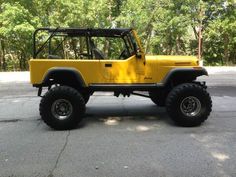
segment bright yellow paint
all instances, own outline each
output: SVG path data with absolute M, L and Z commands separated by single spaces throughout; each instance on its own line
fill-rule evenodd
M 125 60 L 94 60 L 96 59 L 88 60 L 82 60 L 44 59 L 32 59 L 29 61 L 30 69 L 30 76 L 32 84 L 40 84 L 43 80 L 49 69 L 57 67 L 67 67 L 75 69 L 81 74 L 87 86 L 91 84 L 112 83 L 121 84 L 144 83 L 160 83 L 164 78 L 169 71 L 174 68 L 191 68 L 198 65 L 198 60 L 196 57 L 188 56 L 170 56 L 146 55 L 142 54 L 142 58 L 137 58 L 135 55 Z M 134 36 L 135 36 L 139 46 L 141 52 L 143 52 L 140 41 L 137 37 L 136 32 L 133 32 Z M 112 64 L 112 67 L 105 67 L 105 64 Z
M 83 78 L 87 85 L 94 83 L 153 83 L 157 83 L 161 82 L 168 72 L 172 69 L 177 67 L 186 68 L 190 67 L 197 66 L 197 59 L 194 57 L 178 56 L 150 56 L 146 55 L 145 59 L 139 59 L 133 56 L 126 60 L 69 60 L 35 59 L 31 59 L 29 63 L 30 64 L 30 68 L 31 84 L 40 84 L 47 73 L 49 69 L 57 67 L 66 67 L 73 68 L 80 72 Z M 105 64 L 112 64 L 112 67 L 105 67 Z M 181 66 L 181 62 L 183 63 Z

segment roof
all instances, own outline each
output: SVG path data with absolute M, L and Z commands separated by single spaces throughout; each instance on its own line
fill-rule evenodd
M 59 34 L 57 33 L 64 34 L 65 34 L 69 36 L 89 36 L 106 37 L 117 37 L 125 35 L 129 33 L 132 29 L 131 28 L 127 28 L 121 29 L 123 28 L 109 29 L 95 29 L 89 28 L 85 29 L 81 28 L 43 28 L 41 29 L 46 30 L 50 33 Z

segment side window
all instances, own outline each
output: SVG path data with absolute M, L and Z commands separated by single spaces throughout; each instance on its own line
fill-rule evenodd
M 56 36 L 54 37 L 53 37 L 50 43 L 49 57 L 55 58 L 74 59 L 87 59 L 91 58 L 88 52 L 87 47 L 86 37 L 70 37 L 66 36 L 62 37 L 60 36 Z
M 94 60 L 95 59 L 108 59 L 113 60 L 121 59 L 126 59 L 130 56 L 128 55 L 127 54 L 127 48 L 123 39 L 119 37 L 91 37 L 90 42 L 90 49 L 92 52 Z

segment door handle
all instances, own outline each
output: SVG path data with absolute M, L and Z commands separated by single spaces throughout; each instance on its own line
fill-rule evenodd
M 105 67 L 112 67 L 112 64 L 105 64 Z

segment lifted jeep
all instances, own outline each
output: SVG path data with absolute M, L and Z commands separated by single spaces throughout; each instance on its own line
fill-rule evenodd
M 92 94 L 97 91 L 113 91 L 115 96 L 123 95 L 125 96 L 136 95 L 148 97 L 158 106 L 165 106 L 169 115 L 176 124 L 183 126 L 195 126 L 199 125 L 207 119 L 212 109 L 212 102 L 209 93 L 207 92 L 205 83 L 196 81 L 197 76 L 208 75 L 206 70 L 199 66 L 199 61 L 196 57 L 188 56 L 169 56 L 145 55 L 145 54 L 135 30 L 131 29 L 90 29 L 68 28 L 40 28 L 35 31 L 33 38 L 33 59 L 29 60 L 30 68 L 30 76 L 32 85 L 38 88 L 38 96 L 41 96 L 43 87 L 47 87 L 48 91 L 42 97 L 40 105 L 40 114 L 45 123 L 52 128 L 60 130 L 72 129 L 78 126 L 85 112 L 85 106 Z

